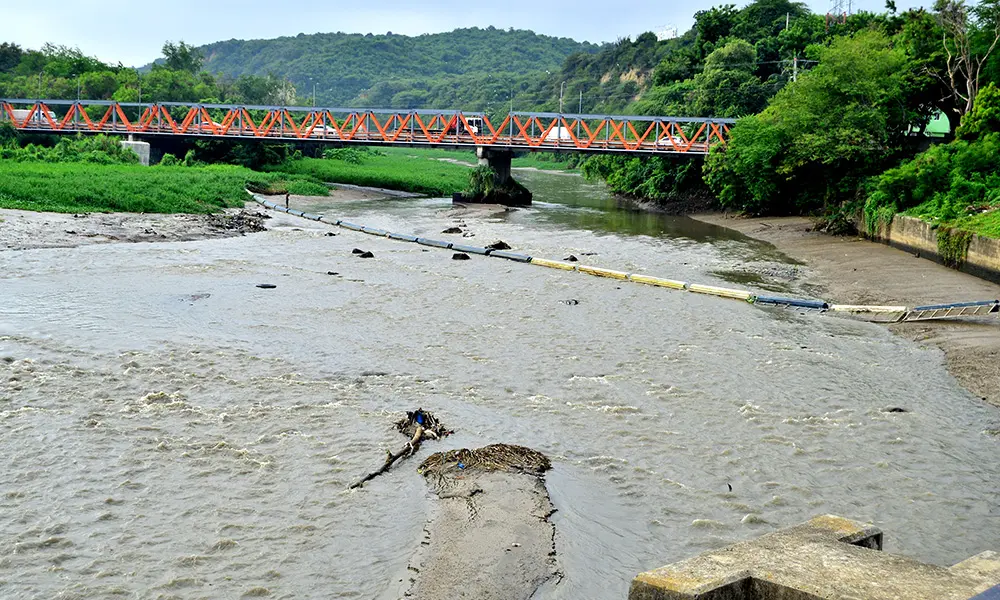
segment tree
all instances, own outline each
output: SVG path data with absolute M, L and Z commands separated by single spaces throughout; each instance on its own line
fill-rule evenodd
M 753 43 L 767 38 L 776 37 L 786 27 L 786 23 L 792 18 L 797 18 L 810 14 L 805 4 L 786 0 L 756 0 L 741 10 L 734 23 L 733 35 Z
M 164 64 L 167 69 L 178 71 L 184 71 L 193 74 L 197 74 L 201 69 L 204 62 L 204 54 L 197 48 L 189 45 L 183 41 L 176 44 L 168 40 L 161 49 L 165 59 Z
M 6 73 L 11 71 L 20 64 L 21 58 L 23 53 L 21 47 L 15 44 L 5 42 L 0 45 L 0 73 Z
M 730 4 L 712 8 L 708 10 L 695 13 L 696 44 L 703 56 L 711 52 L 719 41 L 731 34 L 739 12 L 734 5 Z
M 1000 0 L 984 0 L 976 7 L 970 10 L 963 0 L 936 0 L 935 9 L 944 32 L 942 38 L 945 55 L 945 78 L 958 118 L 972 110 L 980 85 L 980 77 L 984 66 L 1000 41 Z
M 833 40 L 829 46 L 818 49 L 819 65 L 782 90 L 759 116 L 741 120 L 733 129 L 728 147 L 715 149 L 705 164 L 706 181 L 725 206 L 753 213 L 807 212 L 851 198 L 867 175 L 879 172 L 899 157 L 911 123 L 926 117 L 921 107 L 910 105 L 912 66 L 902 48 L 894 46 L 891 39 L 879 31 L 866 31 Z
M 988 85 L 980 89 L 972 110 L 963 116 L 961 125 L 957 132 L 958 136 L 964 139 L 974 140 L 980 138 L 989 133 L 1000 133 L 1000 89 L 993 82 Z
M 96 72 L 90 72 L 80 76 L 79 83 L 82 89 L 81 92 L 84 98 L 96 100 L 110 100 L 119 87 L 119 82 L 115 74 L 110 71 L 98 71 Z
M 691 111 L 695 116 L 728 118 L 754 114 L 763 109 L 766 104 L 768 93 L 759 78 L 753 74 L 757 69 L 757 54 L 755 48 L 749 43 L 743 40 L 734 40 L 712 52 L 706 59 L 703 71 L 693 78 L 693 90 L 691 96 Z

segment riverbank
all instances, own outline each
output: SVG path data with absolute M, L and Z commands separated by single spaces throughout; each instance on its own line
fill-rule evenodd
M 813 231 L 811 219 L 800 217 L 761 218 L 736 218 L 718 214 L 693 215 L 696 220 L 726 227 L 775 246 L 778 250 L 811 267 L 808 276 L 813 283 L 827 292 L 827 299 L 846 304 L 901 305 L 914 306 L 953 301 L 983 300 L 1000 298 L 1000 286 L 964 273 L 956 271 L 893 248 L 859 238 L 833 236 Z M 900 336 L 925 344 L 937 346 L 944 352 L 948 370 L 968 392 L 994 405 L 1000 406 L 1000 319 L 986 318 L 979 322 L 923 322 L 894 324 L 889 328 Z
M 408 148 L 381 148 L 377 149 L 361 148 L 344 148 L 330 153 L 328 158 L 302 158 L 266 168 L 267 171 L 309 177 L 323 182 L 389 189 L 435 197 L 449 197 L 454 193 L 464 190 L 468 185 L 468 167 L 452 164 L 427 156 L 415 154 Z
M 249 210 L 238 208 L 211 214 L 69 213 L 38 212 L 0 208 L 0 251 L 48 248 L 70 248 L 94 244 L 156 242 L 178 242 L 233 237 L 267 230 L 265 224 L 270 217 L 263 212 L 249 206 Z
M 252 201 L 241 207 L 228 208 L 213 214 L 106 212 L 88 213 L 40 212 L 36 211 L 0 208 L 0 250 L 20 250 L 46 248 L 69 248 L 97 244 L 115 243 L 178 242 L 234 237 L 265 231 L 271 226 L 295 226 L 289 218 L 277 219 Z M 401 192 L 347 185 L 337 185 L 332 188 L 327 196 L 312 196 L 290 195 L 289 200 L 291 206 L 299 208 L 318 202 L 352 202 L 374 200 L 408 195 Z M 267 197 L 275 202 L 284 202 L 285 195 Z

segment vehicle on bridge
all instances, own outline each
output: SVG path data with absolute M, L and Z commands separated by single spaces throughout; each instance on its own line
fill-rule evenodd
M 49 122 L 42 116 L 45 115 L 53 122 L 58 122 L 58 119 L 56 115 L 53 111 L 40 111 L 29 109 L 13 109 L 11 112 L 14 119 L 26 122 L 30 117 L 33 122 L 38 121 L 46 124 Z
M 461 128 L 461 134 L 467 134 L 476 135 L 484 130 L 482 117 L 466 116 L 464 121 L 469 124 L 466 127 L 456 115 L 456 119 L 447 126 L 443 132 L 447 135 L 453 135 L 458 133 Z

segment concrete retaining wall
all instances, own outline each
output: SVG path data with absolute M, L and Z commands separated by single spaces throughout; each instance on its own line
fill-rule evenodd
M 943 260 L 938 251 L 937 228 L 931 224 L 918 218 L 901 215 L 896 215 L 888 227 L 879 227 L 877 233 L 872 238 L 897 248 L 913 253 L 919 253 L 920 256 L 943 264 Z M 1000 240 L 974 235 L 970 244 L 966 261 L 959 270 L 996 283 L 1000 283 Z

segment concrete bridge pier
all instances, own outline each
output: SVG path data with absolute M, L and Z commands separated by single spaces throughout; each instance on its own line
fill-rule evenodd
M 496 174 L 495 180 L 498 185 L 506 184 L 511 177 L 511 168 L 513 156 L 513 152 L 509 150 L 496 149 L 484 147 L 477 147 L 476 152 L 479 165 L 493 168 Z
M 471 191 L 455 195 L 454 202 L 496 204 L 510 206 L 523 206 L 530 205 L 532 201 L 532 194 L 511 176 L 511 168 L 513 156 L 513 151 L 509 149 L 497 149 L 486 147 L 477 147 L 476 154 L 480 166 L 488 166 L 495 172 L 492 184 L 481 182 L 474 175 L 471 181 Z
M 149 166 L 150 164 L 151 145 L 149 143 L 135 140 L 132 134 L 130 134 L 127 140 L 121 142 L 122 147 L 132 150 L 139 158 L 140 164 L 144 166 Z

